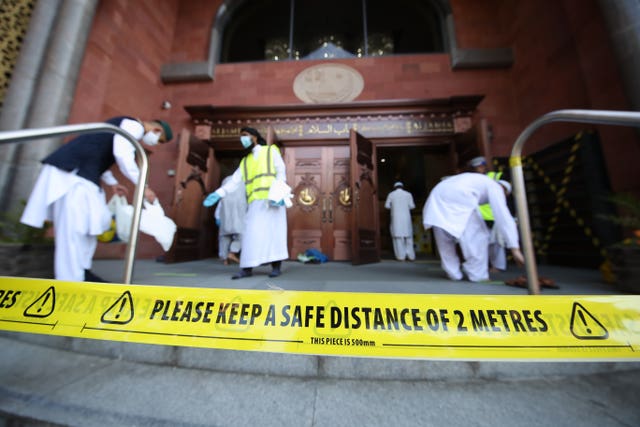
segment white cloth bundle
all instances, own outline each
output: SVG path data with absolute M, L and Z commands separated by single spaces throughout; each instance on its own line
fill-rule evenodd
M 292 202 L 291 200 L 293 197 L 291 189 L 284 181 L 280 180 L 275 180 L 271 186 L 268 195 L 268 199 L 272 204 L 277 205 L 282 201 L 287 208 L 292 207 Z
M 166 216 L 162 208 L 157 199 L 152 203 L 145 201 L 143 203 L 143 208 L 141 213 L 139 231 L 152 236 L 162 247 L 165 252 L 169 250 L 172 244 L 177 227 L 174 221 Z M 115 217 L 117 237 L 122 241 L 127 243 L 130 239 L 132 222 L 134 211 L 133 206 L 129 204 L 124 196 L 114 195 L 110 200 L 108 204 L 109 209 Z
M 157 199 L 152 204 L 147 201 L 144 201 L 144 209 L 142 210 L 140 222 L 140 231 L 146 234 L 152 235 L 162 247 L 165 252 L 169 250 L 172 245 L 174 237 L 177 227 L 174 221 L 165 215 L 163 209 Z

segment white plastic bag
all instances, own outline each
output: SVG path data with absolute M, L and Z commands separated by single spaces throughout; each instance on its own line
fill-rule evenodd
M 130 239 L 133 214 L 133 207 L 128 204 L 126 197 L 118 195 L 114 195 L 110 200 L 108 204 L 109 210 L 112 212 L 115 219 L 116 227 L 116 234 L 118 239 L 122 242 L 128 242 Z
M 152 204 L 147 201 L 144 201 L 144 208 L 141 213 L 140 226 L 140 231 L 146 234 L 153 236 L 162 247 L 165 252 L 169 250 L 172 244 L 177 227 L 174 221 L 164 215 L 164 211 L 157 199 Z
M 291 200 L 293 196 L 291 192 L 291 188 L 282 180 L 275 180 L 272 184 L 269 190 L 268 197 L 270 203 L 275 206 L 284 204 L 288 208 L 292 206 L 292 202 Z
M 128 203 L 126 197 L 118 194 L 114 194 L 110 199 L 108 203 L 107 204 L 108 209 L 112 215 L 115 215 L 117 205 L 127 205 Z

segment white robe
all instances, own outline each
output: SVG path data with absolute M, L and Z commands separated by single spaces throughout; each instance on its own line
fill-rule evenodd
M 75 281 L 85 281 L 85 271 L 91 268 L 92 259 L 97 243 L 96 236 L 109 228 L 111 218 L 111 214 L 107 207 L 104 192 L 93 183 L 70 172 L 64 171 L 50 165 L 44 165 L 21 218 L 21 222 L 34 227 L 41 228 L 45 221 L 53 221 L 55 237 L 54 271 L 56 280 Z
M 236 190 L 230 193 L 218 203 L 213 217 L 219 220 L 219 259 L 226 259 L 229 253 L 240 253 L 242 246 L 242 233 L 245 226 L 245 219 L 247 208 L 246 192 L 243 185 L 239 185 Z M 226 184 L 231 179 L 230 175 L 223 180 L 222 185 Z
M 92 258 L 97 245 L 96 236 L 109 229 L 111 218 L 102 189 L 94 183 L 71 172 L 65 171 L 44 163 L 21 218 L 21 222 L 32 227 L 41 228 L 45 221 L 53 221 L 55 237 L 54 272 L 56 279 L 70 281 L 85 281 L 85 271 L 91 268 Z M 125 138 L 116 134 L 113 138 L 113 155 L 122 174 L 137 185 L 139 177 L 139 170 L 135 161 L 135 147 Z M 143 138 L 144 126 L 136 120 L 124 119 L 119 126 L 139 140 Z M 111 171 L 107 169 L 100 178 L 108 185 L 114 185 L 118 183 Z
M 243 233 L 242 249 L 240 257 L 240 268 L 253 268 L 265 263 L 284 260 L 289 257 L 287 245 L 287 225 L 286 208 L 282 206 L 273 207 L 269 205 L 266 199 L 252 201 L 249 205 L 245 220 L 245 225 Z M 230 180 L 215 191 L 223 198 L 236 189 L 238 185 L 243 185 L 242 172 L 239 167 L 232 175 Z M 276 175 L 276 179 L 286 181 L 286 174 L 284 162 L 279 152 L 273 150 L 272 154 Z M 257 157 L 260 150 L 268 148 L 265 146 L 257 145 L 252 148 L 253 155 Z
M 451 279 L 460 280 L 462 275 L 454 248 L 456 240 L 460 243 L 465 259 L 463 270 L 472 281 L 488 280 L 488 257 L 489 231 L 484 223 L 478 210 L 479 204 L 490 203 L 494 216 L 494 226 L 504 239 L 506 248 L 519 248 L 517 228 L 507 206 L 503 188 L 496 182 L 487 176 L 475 173 L 463 173 L 443 180 L 434 187 L 425 204 L 423 211 L 423 224 L 425 229 L 433 227 L 447 233 L 434 233 L 443 268 Z M 472 228 L 473 232 L 468 231 Z
M 390 227 L 391 235 L 394 237 L 406 237 L 413 236 L 413 229 L 410 210 L 415 208 L 414 200 L 411 193 L 399 188 L 389 193 L 385 202 L 385 208 L 390 209 L 391 219 Z
M 505 271 L 507 267 L 507 259 L 504 245 L 504 241 L 499 233 L 495 227 L 493 227 L 490 232 L 489 257 L 490 265 L 494 268 Z
M 401 188 L 397 188 L 388 195 L 385 204 L 385 208 L 390 209 L 390 214 L 391 218 L 390 225 L 390 231 L 393 243 L 394 253 L 398 260 L 403 260 L 407 258 L 411 260 L 415 260 L 415 253 L 413 245 L 413 228 L 410 210 L 415 208 L 414 200 L 411 194 Z

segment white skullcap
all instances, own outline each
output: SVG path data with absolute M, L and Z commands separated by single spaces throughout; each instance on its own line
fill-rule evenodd
M 399 181 L 398 181 L 394 183 L 394 188 L 401 187 L 403 187 L 403 183 Z
M 473 158 L 469 162 L 469 166 L 473 167 L 477 167 L 481 165 L 487 165 L 487 161 L 486 161 L 485 157 L 481 156 Z
M 511 194 L 512 190 L 512 186 L 511 185 L 508 181 L 502 180 L 498 180 L 497 182 L 506 189 L 507 193 L 507 194 Z

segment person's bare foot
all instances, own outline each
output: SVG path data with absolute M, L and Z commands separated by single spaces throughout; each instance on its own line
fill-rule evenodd
M 239 263 L 239 259 L 236 254 L 232 253 L 229 253 L 227 259 L 228 260 L 232 261 L 232 262 L 240 264 Z

